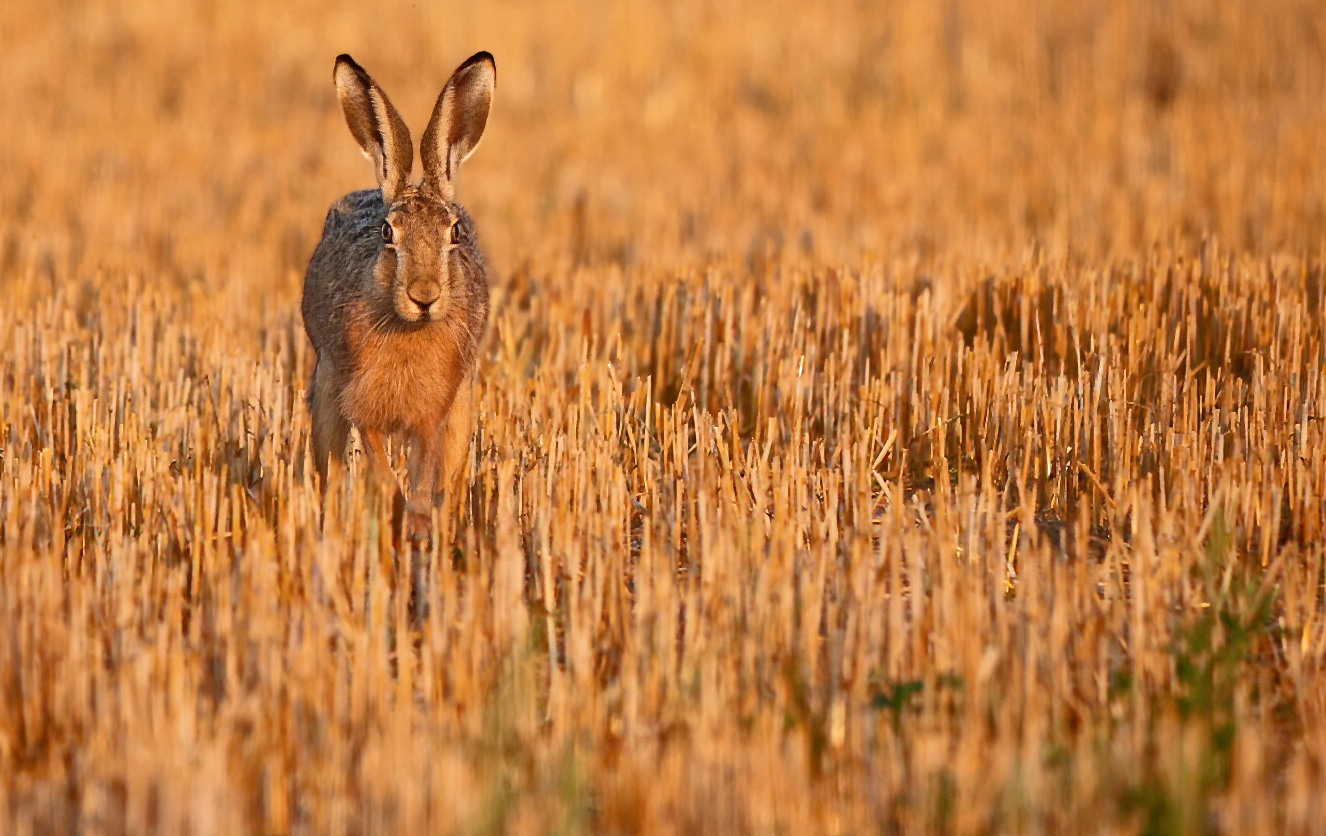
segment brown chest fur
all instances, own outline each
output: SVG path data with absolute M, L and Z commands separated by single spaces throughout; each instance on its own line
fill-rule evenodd
M 346 384 L 341 393 L 341 406 L 346 417 L 357 426 L 389 433 L 430 433 L 440 425 L 469 366 L 468 359 L 446 321 L 429 323 L 411 329 L 378 330 L 370 328 L 370 317 L 361 309 L 350 312 L 347 331 L 350 359 Z

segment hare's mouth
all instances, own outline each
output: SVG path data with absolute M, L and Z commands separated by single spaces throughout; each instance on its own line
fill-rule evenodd
M 408 302 L 398 307 L 397 312 L 398 317 L 406 324 L 424 324 L 439 319 L 439 306 L 435 303 L 428 305 L 420 305 L 412 302 Z

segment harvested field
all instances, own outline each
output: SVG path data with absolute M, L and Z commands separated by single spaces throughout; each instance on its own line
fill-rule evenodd
M 0 834 L 912 834 L 1326 834 L 1326 10 L 1307 0 L 1086 4 L 1063 0 L 901 2 L 373 4 L 52 2 L 0 7 L 0 237 Z M 480 363 L 478 416 L 466 513 L 433 552 L 428 620 L 411 626 L 406 563 L 393 551 L 387 503 L 354 477 L 320 507 L 303 398 L 314 358 L 298 314 L 302 275 L 332 200 L 374 182 L 336 103 L 331 62 L 348 51 L 384 85 L 417 136 L 448 73 L 479 48 L 496 55 L 499 82 L 487 134 L 458 182 L 490 262 L 493 309 Z

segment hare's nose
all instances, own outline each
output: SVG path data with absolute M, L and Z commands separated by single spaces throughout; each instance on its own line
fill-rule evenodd
M 430 282 L 412 284 L 407 290 L 407 294 L 411 300 L 425 310 L 440 297 L 440 285 Z

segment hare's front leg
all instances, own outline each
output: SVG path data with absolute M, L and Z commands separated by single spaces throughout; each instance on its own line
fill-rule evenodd
M 443 480 L 440 486 L 443 495 L 439 504 L 447 520 L 458 521 L 464 505 L 465 491 L 470 461 L 470 449 L 473 438 L 474 410 L 474 380 L 472 375 L 467 375 L 461 384 L 452 407 L 446 419 L 442 430 Z
M 345 454 L 351 426 L 341 412 L 336 400 L 333 376 L 324 362 L 318 362 L 315 368 L 313 379 L 308 395 L 311 419 L 313 457 L 322 492 L 326 493 L 329 481 L 329 471 L 335 469 L 338 479 L 343 475 Z
M 399 483 L 386 449 L 386 439 L 382 431 L 360 428 L 363 439 L 369 466 L 369 475 L 375 489 L 380 488 L 399 488 Z
M 442 446 L 439 432 L 418 437 L 410 446 L 407 461 L 410 489 L 404 508 L 402 533 L 407 541 L 416 546 L 428 547 L 432 540 L 432 513 L 440 480 L 442 466 L 441 455 Z
M 472 432 L 474 390 L 472 377 L 467 375 L 460 383 L 446 416 L 434 433 L 419 438 L 411 445 L 409 467 L 411 490 L 405 509 L 405 534 L 412 543 L 427 543 L 431 538 L 431 518 L 434 507 L 441 509 L 444 522 L 450 522 L 460 509 L 464 478 L 467 470 Z

